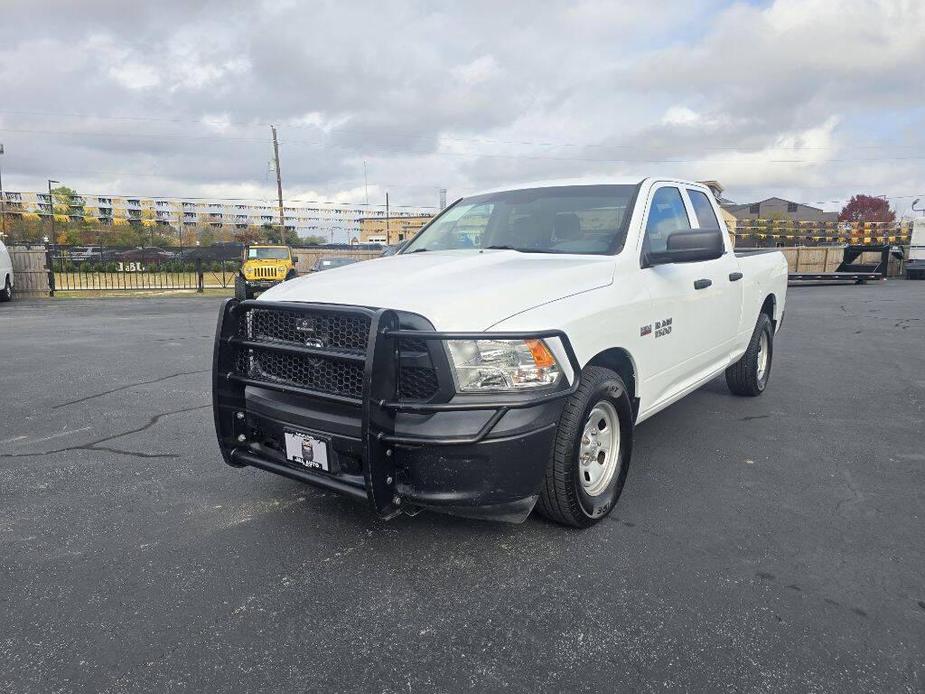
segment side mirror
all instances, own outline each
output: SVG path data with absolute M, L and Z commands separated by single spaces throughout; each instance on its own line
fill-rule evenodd
M 725 251 L 722 232 L 718 229 L 693 229 L 695 230 L 674 232 L 668 236 L 665 251 L 655 252 L 649 251 L 645 252 L 643 267 L 674 263 L 705 261 L 719 258 Z
M 298 256 L 291 256 L 291 262 L 294 264 L 298 262 Z

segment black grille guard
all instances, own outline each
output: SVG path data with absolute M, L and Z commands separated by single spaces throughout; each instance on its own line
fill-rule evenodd
M 442 332 L 402 329 L 399 325 L 399 316 L 394 310 L 325 304 L 294 302 L 242 301 L 232 298 L 225 301 L 220 314 L 215 339 L 213 361 L 213 407 L 216 431 L 223 456 L 228 464 L 237 466 L 258 464 L 259 460 L 246 446 L 247 427 L 239 413 L 245 413 L 244 389 L 248 385 L 319 400 L 361 407 L 363 460 L 362 464 L 367 496 L 376 513 L 383 517 L 391 517 L 400 511 L 400 499 L 394 494 L 395 463 L 392 446 L 444 446 L 474 444 L 484 440 L 509 410 L 533 407 L 573 395 L 579 387 L 580 365 L 569 340 L 562 330 L 503 332 Z M 402 337 L 424 340 L 544 339 L 551 338 L 560 340 L 572 371 L 572 382 L 566 387 L 534 394 L 465 395 L 453 402 L 431 403 L 402 401 L 398 394 L 399 342 Z M 313 312 L 364 314 L 371 320 L 365 356 L 298 345 L 247 340 L 238 335 L 239 317 L 252 308 L 308 313 Z M 299 355 L 311 355 L 365 362 L 363 394 L 360 399 L 310 389 L 284 383 L 254 379 L 234 372 L 236 349 L 254 347 Z M 492 409 L 492 414 L 475 435 L 463 437 L 433 437 L 395 434 L 395 415 L 400 412 L 419 414 Z M 342 491 L 345 484 L 326 473 L 300 472 L 291 476 Z M 257 466 L 284 473 L 281 465 L 264 461 Z

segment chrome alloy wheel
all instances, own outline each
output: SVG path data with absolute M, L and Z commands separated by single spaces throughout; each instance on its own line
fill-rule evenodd
M 762 331 L 759 339 L 757 355 L 757 371 L 756 376 L 759 383 L 763 381 L 767 369 L 769 357 L 769 348 L 768 335 L 766 331 Z
M 621 435 L 619 417 L 613 404 L 608 401 L 600 401 L 592 408 L 585 424 L 579 446 L 579 475 L 583 490 L 590 496 L 596 496 L 604 492 L 610 484 L 619 467 Z

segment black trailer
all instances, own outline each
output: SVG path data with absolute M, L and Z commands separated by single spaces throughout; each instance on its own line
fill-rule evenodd
M 886 277 L 891 253 L 895 252 L 890 244 L 883 245 L 848 245 L 844 247 L 843 259 L 834 272 L 816 272 L 812 273 L 800 272 L 789 273 L 789 283 L 850 282 L 861 284 L 871 281 L 880 280 Z M 862 254 L 867 252 L 880 252 L 880 260 L 875 263 L 857 263 Z

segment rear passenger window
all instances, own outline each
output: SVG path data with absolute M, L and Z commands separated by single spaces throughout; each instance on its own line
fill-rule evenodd
M 665 252 L 668 236 L 674 232 L 690 230 L 691 228 L 687 213 L 679 189 L 675 187 L 667 186 L 658 189 L 653 196 L 646 225 L 645 238 L 646 250 L 650 252 Z
M 699 228 L 704 229 L 720 229 L 720 226 L 712 206 L 706 194 L 699 190 L 687 189 L 688 193 L 698 221 Z

